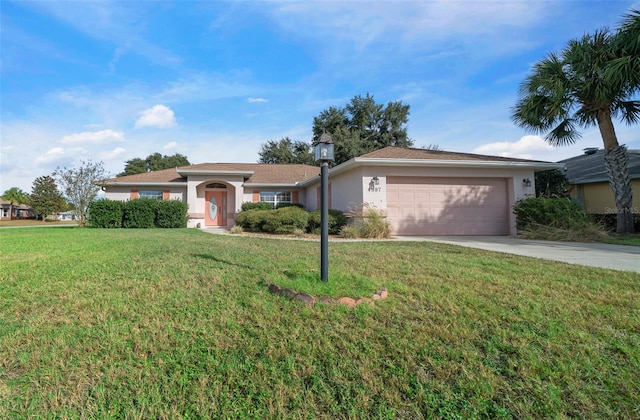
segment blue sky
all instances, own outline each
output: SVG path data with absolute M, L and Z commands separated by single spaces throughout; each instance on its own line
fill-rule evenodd
M 407 130 L 416 147 L 438 145 L 440 149 L 556 161 L 581 153 L 582 148 L 603 145 L 597 129 L 586 130 L 577 145 L 555 149 L 511 123 L 509 116 L 519 86 L 533 64 L 552 51 L 560 51 L 567 41 L 604 26 L 615 27 L 630 8 L 640 9 L 639 1 L 424 1 L 274 2 L 153 1 L 16 2 L 1 0 L 1 65 L 0 192 L 14 186 L 30 192 L 34 178 L 49 174 L 58 166 L 75 166 L 82 160 L 102 161 L 111 175 L 122 171 L 126 160 L 155 153 L 186 155 L 191 162 L 256 162 L 260 144 L 287 136 L 295 140 L 310 140 L 313 117 L 331 106 L 345 106 L 354 95 L 372 94 L 378 103 L 401 100 L 412 108 Z M 620 143 L 640 149 L 639 128 L 616 124 Z

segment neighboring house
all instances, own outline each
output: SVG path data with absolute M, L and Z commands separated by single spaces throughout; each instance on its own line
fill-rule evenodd
M 66 212 L 61 212 L 57 214 L 57 220 L 62 221 L 71 221 L 76 220 L 76 216 L 74 211 L 64 211 Z
M 593 214 L 613 214 L 617 212 L 613 193 L 610 186 L 605 164 L 603 149 L 593 148 L 587 148 L 582 155 L 563 160 L 559 162 L 564 165 L 564 173 L 570 185 L 570 197 L 583 205 L 587 212 Z M 640 209 L 640 150 L 628 150 L 628 168 L 633 194 L 633 209 Z
M 23 204 L 13 204 L 13 206 L 9 200 L 0 199 L 0 220 L 23 219 L 27 219 L 36 217 L 33 210 L 30 206 Z
M 515 217 L 511 210 L 516 201 L 535 194 L 534 171 L 552 169 L 562 167 L 555 163 L 433 150 L 387 147 L 350 160 L 329 170 L 329 207 L 345 211 L 364 206 L 381 210 L 386 214 L 395 235 L 515 235 Z M 188 203 L 189 227 L 233 226 L 235 216 L 240 210 L 242 203 L 265 201 L 275 205 L 281 202 L 301 203 L 308 211 L 320 208 L 320 167 L 305 165 L 285 165 L 238 163 L 204 163 L 176 168 L 109 179 L 102 183 L 107 199 L 126 200 L 144 197 L 166 200 L 178 199 Z

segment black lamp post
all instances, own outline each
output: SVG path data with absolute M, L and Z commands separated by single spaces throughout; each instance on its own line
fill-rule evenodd
M 321 163 L 321 281 L 328 282 L 328 170 L 329 162 L 334 161 L 334 144 L 330 135 L 324 132 L 318 139 L 315 144 L 315 160 Z

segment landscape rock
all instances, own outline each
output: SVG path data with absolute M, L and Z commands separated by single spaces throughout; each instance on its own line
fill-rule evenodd
M 281 289 L 280 288 L 279 294 L 287 297 L 291 299 L 293 299 L 296 297 L 297 293 L 291 289 L 285 288 Z
M 377 294 L 373 294 L 372 297 L 373 300 L 377 300 L 381 299 L 381 296 L 380 295 L 376 293 Z
M 346 297 L 343 297 L 337 300 L 338 305 L 339 304 L 349 306 L 350 308 L 354 307 L 356 302 L 354 299 Z
M 388 294 L 387 290 L 385 289 L 380 292 L 380 298 L 383 299 L 387 298 Z
M 334 303 L 334 300 L 331 298 L 327 296 L 321 296 L 317 298 L 317 302 L 318 301 L 326 305 L 330 305 Z
M 276 284 L 269 284 L 269 285 L 268 289 L 270 293 L 276 294 L 280 293 L 281 289 L 281 287 Z
M 302 302 L 310 306 L 314 306 L 316 301 L 314 297 L 308 294 L 301 293 L 295 295 L 294 299 Z
M 374 304 L 373 300 L 368 298 L 361 298 L 356 301 L 355 300 L 355 305 L 366 304 L 373 306 Z

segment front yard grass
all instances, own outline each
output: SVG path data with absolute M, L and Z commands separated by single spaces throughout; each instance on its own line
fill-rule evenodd
M 611 235 L 606 241 L 606 243 L 619 245 L 636 246 L 640 246 L 640 234 L 629 234 L 625 235 Z
M 64 228 L 0 229 L 0 418 L 342 418 L 638 418 L 640 414 L 640 280 L 637 273 L 597 269 L 427 242 L 331 242 L 329 285 L 323 286 L 311 281 L 319 268 L 318 242 L 212 235 L 195 230 L 109 230 Z M 276 283 L 299 282 L 301 288 L 336 297 L 371 293 L 384 284 L 390 296 L 374 306 L 307 306 L 269 293 L 262 280 L 266 277 Z

